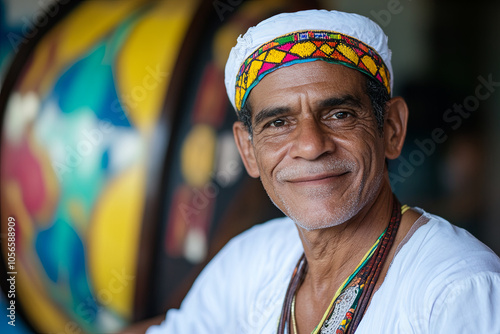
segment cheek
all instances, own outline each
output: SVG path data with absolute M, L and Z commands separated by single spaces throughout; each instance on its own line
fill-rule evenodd
M 352 131 L 337 138 L 338 146 L 342 147 L 352 159 L 356 161 L 364 179 L 368 178 L 373 174 L 378 174 L 383 166 L 385 159 L 385 153 L 384 149 L 383 138 L 378 135 L 378 132 L 374 132 L 372 127 L 359 126 Z
M 271 174 L 281 161 L 285 158 L 289 148 L 290 141 L 284 140 L 285 141 L 274 139 L 260 139 L 254 143 L 254 147 L 255 155 L 259 165 L 260 170 L 264 174 Z
M 255 156 L 260 175 L 259 176 L 267 191 L 267 185 L 274 169 L 275 161 L 274 163 L 275 158 L 270 150 L 266 149 L 261 149 L 257 147 L 255 149 Z
M 373 139 L 368 139 L 371 141 L 367 141 L 365 145 L 365 161 L 366 167 L 368 171 L 367 173 L 370 178 L 374 178 L 382 173 L 384 169 L 385 161 L 385 154 L 383 142 L 378 136 Z

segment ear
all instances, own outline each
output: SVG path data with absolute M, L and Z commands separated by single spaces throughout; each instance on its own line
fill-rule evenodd
M 242 122 L 238 121 L 233 124 L 233 133 L 235 138 L 236 144 L 243 162 L 248 174 L 252 177 L 256 178 L 260 176 L 259 168 L 258 167 L 255 156 L 254 148 L 250 138 L 250 135 L 245 126 Z
M 384 121 L 384 132 L 385 154 L 386 158 L 391 159 L 396 159 L 400 155 L 406 135 L 408 117 L 409 113 L 405 100 L 401 97 L 395 97 L 388 101 L 385 120 Z

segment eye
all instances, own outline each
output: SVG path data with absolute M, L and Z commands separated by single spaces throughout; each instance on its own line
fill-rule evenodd
M 281 119 L 278 119 L 274 120 L 268 123 L 267 126 L 272 127 L 280 127 L 285 125 L 286 124 L 285 120 Z
M 348 112 L 344 111 L 338 111 L 340 112 L 335 112 L 331 117 L 331 118 L 338 119 L 344 119 L 352 116 L 352 114 Z

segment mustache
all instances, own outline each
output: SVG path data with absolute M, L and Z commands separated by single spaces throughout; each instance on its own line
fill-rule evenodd
M 316 175 L 331 173 L 337 174 L 341 174 L 355 169 L 357 165 L 354 162 L 346 160 L 335 160 L 331 161 L 320 162 L 297 164 L 298 165 L 284 167 L 284 168 L 279 170 L 276 174 L 276 179 L 280 182 L 291 180 L 301 177 L 315 176 Z

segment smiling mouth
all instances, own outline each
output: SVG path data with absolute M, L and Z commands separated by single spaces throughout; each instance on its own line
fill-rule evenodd
M 320 183 L 334 179 L 339 178 L 349 173 L 347 170 L 346 172 L 336 173 L 329 173 L 314 175 L 308 175 L 301 177 L 296 178 L 286 181 L 288 182 L 296 184 L 307 184 Z

